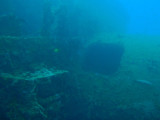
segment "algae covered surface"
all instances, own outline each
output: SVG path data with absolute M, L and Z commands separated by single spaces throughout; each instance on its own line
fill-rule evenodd
M 67 58 L 63 56 L 63 54 L 67 55 L 64 50 L 70 48 L 60 43 L 58 44 L 53 42 L 52 46 L 49 41 L 53 41 L 55 40 L 49 39 L 46 43 L 46 38 L 43 43 L 43 38 L 6 37 L 1 37 L 1 51 L 0 55 L 1 59 L 0 96 L 1 102 L 0 106 L 1 110 L 1 119 L 18 120 L 38 119 L 47 120 L 57 119 L 59 120 L 84 119 L 88 120 L 99 119 L 118 119 L 120 116 L 123 120 L 131 119 L 135 120 L 138 119 L 145 120 L 153 119 L 157 120 L 160 118 L 159 114 L 160 108 L 160 98 L 159 87 L 160 83 L 159 78 L 160 69 L 159 71 L 160 62 L 159 57 L 160 45 L 159 36 L 133 35 L 99 35 L 92 40 L 96 42 L 101 38 L 101 43 L 118 43 L 124 47 L 125 51 L 121 59 L 120 65 L 118 69 L 115 73 L 107 75 L 99 73 L 83 70 L 83 53 L 76 62 L 77 57 L 74 53 L 71 60 L 69 59 L 70 53 Z M 54 52 L 53 46 L 58 46 L 59 52 Z M 93 43 L 92 42 L 88 42 L 86 47 Z M 153 83 L 148 85 L 147 82 Z M 38 43 L 40 39 L 42 43 Z M 38 47 L 40 46 L 48 46 L 46 47 Z M 76 60 L 73 63 L 72 59 Z M 25 42 L 27 44 L 20 44 Z
M 160 120 L 160 39 L 158 21 L 159 20 L 156 5 L 152 7 L 149 1 L 140 3 L 140 1 L 132 2 L 128 2 L 124 0 L 71 0 L 30 0 L 24 1 L 14 0 L 1 0 L 0 3 L 0 120 Z M 145 5 L 142 8 L 141 4 Z

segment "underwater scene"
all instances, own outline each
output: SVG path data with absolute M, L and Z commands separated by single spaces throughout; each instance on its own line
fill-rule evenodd
M 159 9 L 160 2 L 157 0 L 70 0 L 0 0 L 0 120 L 160 120 L 160 7 Z

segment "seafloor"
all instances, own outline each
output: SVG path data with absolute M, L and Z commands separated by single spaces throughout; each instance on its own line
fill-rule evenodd
M 98 35 L 93 39 L 82 45 L 79 44 L 82 43 L 74 38 L 69 42 L 59 41 L 55 41 L 54 38 L 30 37 L 21 37 L 1 36 L 0 39 L 0 119 L 3 120 L 159 120 L 160 118 L 160 41 L 160 36 L 132 35 Z M 119 69 L 114 74 L 108 75 L 85 71 L 82 67 L 83 65 L 83 54 L 87 46 L 97 41 L 107 43 L 117 43 L 123 45 L 125 50 L 121 62 Z

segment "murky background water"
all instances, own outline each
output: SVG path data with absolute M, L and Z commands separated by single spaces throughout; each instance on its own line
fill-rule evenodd
M 159 0 L 148 1 L 140 0 L 111 0 L 67 0 L 29 0 L 25 1 L 17 0 L 1 0 L 0 3 L 0 119 L 3 120 L 152 120 L 159 120 L 160 118 L 160 36 L 160 29 Z

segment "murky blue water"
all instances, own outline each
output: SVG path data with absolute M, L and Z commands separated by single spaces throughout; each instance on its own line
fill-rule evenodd
M 160 10 L 159 6 L 160 2 L 157 0 L 148 1 L 150 0 L 0 0 L 0 120 L 160 120 L 160 38 Z
M 125 0 L 120 0 L 120 1 L 123 5 L 128 13 L 129 18 L 128 33 L 141 34 L 154 34 L 159 35 L 160 31 L 160 26 L 159 22 L 160 18 L 159 11 L 160 11 L 159 4 L 160 4 L 158 0 L 148 1 L 150 0 L 139 0 L 141 1 L 136 0 L 132 1 L 134 0 L 129 1 Z

